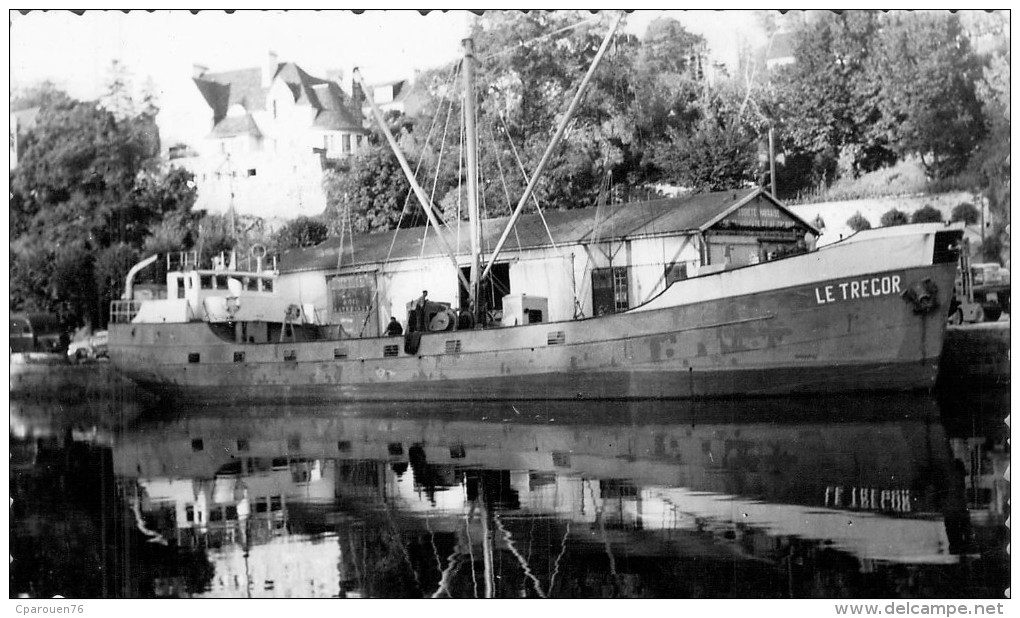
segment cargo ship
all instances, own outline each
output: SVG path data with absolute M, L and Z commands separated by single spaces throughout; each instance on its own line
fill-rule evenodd
M 273 291 L 274 273 L 191 269 L 171 272 L 169 290 L 181 289 L 181 298 L 125 302 L 130 313 L 114 313 L 109 345 L 112 361 L 119 371 L 145 388 L 177 399 L 216 402 L 457 399 L 525 399 L 678 398 L 925 389 L 935 384 L 956 268 L 960 231 L 933 224 L 878 228 L 802 255 L 677 281 L 646 303 L 623 313 L 559 322 L 541 322 L 491 328 L 410 332 L 403 337 L 347 337 L 320 325 L 292 324 L 286 320 L 286 307 L 295 303 Z M 243 282 L 262 281 L 261 290 L 202 289 L 199 282 L 206 277 Z M 193 309 L 233 304 L 240 308 L 233 317 Z
M 328 301 L 325 290 L 309 298 L 300 273 L 283 273 L 273 268 L 232 269 L 224 258 L 213 268 L 202 268 L 195 259 L 167 260 L 165 297 L 142 300 L 132 294 L 134 276 L 157 259 L 155 255 L 136 265 L 128 275 L 123 298 L 112 305 L 109 346 L 112 363 L 131 380 L 163 396 L 188 401 L 229 403 L 363 400 L 636 399 L 760 396 L 931 388 L 937 375 L 963 227 L 925 223 L 865 231 L 826 246 L 777 251 L 774 234 L 812 231 L 763 189 L 733 192 L 734 203 L 697 224 L 677 252 L 694 245 L 700 257 L 689 271 L 684 263 L 675 278 L 660 261 L 653 293 L 631 307 L 626 270 L 613 266 L 613 256 L 638 250 L 604 243 L 597 230 L 569 257 L 551 240 L 546 271 L 521 257 L 498 261 L 543 170 L 614 31 L 613 25 L 497 242 L 483 257 L 481 223 L 478 211 L 473 98 L 464 96 L 470 252 L 450 249 L 462 234 L 435 220 L 436 207 L 417 182 L 374 101 L 367 99 L 431 225 L 431 242 L 447 253 L 411 275 L 411 282 L 439 268 L 462 295 L 460 304 L 439 302 L 424 294 L 412 301 L 407 285 L 397 285 L 384 260 L 359 265 L 349 279 L 372 277 L 389 284 L 390 309 L 401 293 L 408 297 L 406 325 L 369 327 L 371 310 L 363 320 L 320 318 Z M 552 272 L 584 251 L 590 257 L 600 250 L 609 256 L 609 267 L 594 273 L 574 267 L 567 279 L 555 279 Z M 482 301 L 493 294 L 501 265 L 524 293 L 502 295 L 498 317 Z M 333 301 L 333 307 L 378 308 L 381 291 L 357 294 L 346 288 Z M 743 264 L 729 261 L 747 239 L 731 239 L 737 229 L 747 229 L 759 253 Z M 578 306 L 575 273 L 592 285 L 591 307 L 568 314 L 555 308 Z M 656 224 L 676 214 L 658 209 L 643 238 L 661 241 Z M 472 92 L 473 47 L 465 40 L 465 92 Z M 638 203 L 617 208 L 621 227 L 629 213 L 644 212 Z M 758 231 L 763 221 L 790 228 Z M 542 295 L 527 286 L 540 279 L 545 282 Z M 344 247 L 332 261 L 339 267 Z

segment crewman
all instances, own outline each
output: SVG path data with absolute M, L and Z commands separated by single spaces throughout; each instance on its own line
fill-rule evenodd
M 388 325 L 386 331 L 387 336 L 399 336 L 403 334 L 403 329 L 400 323 L 396 319 L 395 317 L 391 317 Z
M 423 290 L 422 294 L 414 303 L 413 308 L 415 312 L 417 328 L 414 330 L 423 331 L 427 331 L 427 322 L 426 309 L 428 290 Z

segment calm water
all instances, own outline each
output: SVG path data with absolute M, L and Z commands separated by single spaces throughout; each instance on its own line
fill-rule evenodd
M 936 400 L 924 396 L 708 403 L 563 403 L 375 405 L 288 408 L 164 409 L 111 400 L 80 405 L 11 402 L 11 595 L 79 597 L 937 597 L 1002 597 L 1009 580 L 1007 514 L 1008 484 L 1001 479 L 1009 460 L 1008 431 L 1001 421 L 1010 406 L 1006 391 Z

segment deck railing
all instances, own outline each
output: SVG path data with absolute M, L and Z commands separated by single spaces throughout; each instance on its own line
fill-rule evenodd
M 191 269 L 196 269 L 199 267 L 198 260 L 198 255 L 197 251 L 182 251 L 167 253 L 166 258 L 167 271 L 181 271 Z
M 111 302 L 110 313 L 110 323 L 129 323 L 137 314 L 142 301 L 138 300 L 115 300 Z

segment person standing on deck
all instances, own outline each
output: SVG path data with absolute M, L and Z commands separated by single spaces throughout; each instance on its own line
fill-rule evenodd
M 425 308 L 427 303 L 428 290 L 423 290 L 422 294 L 414 303 L 412 309 L 415 313 L 415 322 L 416 326 L 415 330 L 420 331 L 424 331 L 427 329 Z

